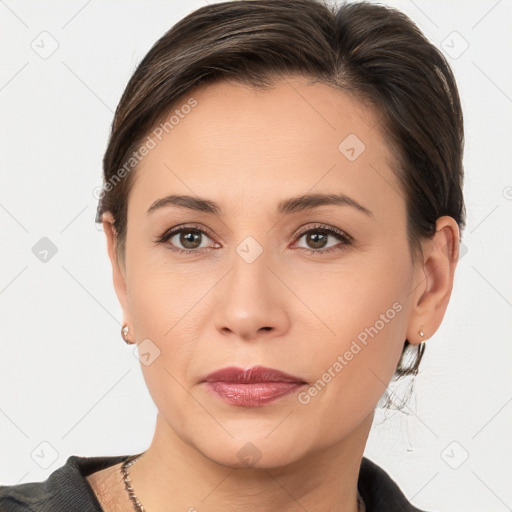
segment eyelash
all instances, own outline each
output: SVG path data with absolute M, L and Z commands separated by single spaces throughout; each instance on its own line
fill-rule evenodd
M 349 246 L 354 242 L 351 236 L 336 228 L 321 224 L 317 224 L 311 227 L 300 231 L 294 234 L 294 238 L 299 239 L 303 236 L 311 232 L 322 232 L 323 234 L 332 235 L 342 242 L 341 247 L 339 244 L 325 249 L 310 249 L 302 247 L 300 249 L 305 251 L 310 254 L 324 254 L 343 249 L 344 246 Z M 195 231 L 212 238 L 206 230 L 199 228 L 197 225 L 192 224 L 188 225 L 183 225 L 165 232 L 155 240 L 156 245 L 165 243 L 175 235 L 182 232 Z M 180 254 L 189 254 L 201 252 L 199 249 L 182 249 L 169 245 L 169 249 Z M 213 248 L 205 248 L 209 250 Z

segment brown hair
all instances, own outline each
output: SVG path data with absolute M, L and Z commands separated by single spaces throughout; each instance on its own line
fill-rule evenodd
M 387 138 L 396 160 L 396 170 L 408 212 L 407 222 L 409 243 L 413 258 L 421 255 L 420 239 L 434 236 L 437 218 L 446 215 L 454 217 L 461 231 L 466 223 L 462 189 L 463 118 L 455 79 L 442 53 L 433 46 L 409 18 L 395 9 L 363 2 L 335 6 L 316 0 L 238 0 L 208 5 L 193 12 L 178 22 L 154 44 L 133 74 L 116 109 L 109 141 L 103 160 L 104 182 L 96 218 L 100 223 L 103 212 L 110 211 L 113 216 L 118 260 L 124 261 L 127 220 L 127 203 L 137 161 L 134 156 L 148 134 L 175 105 L 197 85 L 220 80 L 229 80 L 259 88 L 269 87 L 280 78 L 293 74 L 337 87 L 361 101 L 369 102 L 380 118 L 382 132 Z M 404 350 L 396 374 L 416 374 L 423 352 L 419 350 L 414 364 L 407 368 L 400 367 L 409 342 L 405 340 Z

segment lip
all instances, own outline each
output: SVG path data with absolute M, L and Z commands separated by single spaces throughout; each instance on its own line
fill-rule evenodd
M 209 382 L 225 382 L 249 384 L 254 383 L 279 382 L 298 383 L 306 383 L 303 379 L 278 370 L 261 366 L 256 366 L 244 370 L 237 367 L 227 367 L 209 374 L 205 377 L 204 381 Z
M 300 378 L 275 369 L 260 366 L 256 366 L 245 370 L 235 367 L 228 367 L 212 373 L 205 377 L 204 381 L 209 391 L 226 402 L 239 407 L 255 407 L 262 406 L 296 391 L 307 383 Z

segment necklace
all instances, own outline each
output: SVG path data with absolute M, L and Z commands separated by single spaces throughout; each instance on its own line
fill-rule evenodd
M 145 508 L 140 502 L 137 497 L 132 487 L 129 473 L 129 469 L 145 452 L 138 454 L 134 455 L 125 460 L 121 466 L 120 470 L 123 477 L 124 485 L 129 497 L 133 504 L 134 508 L 136 512 L 146 512 Z M 358 502 L 358 512 L 366 512 L 365 504 L 358 490 L 357 498 Z
M 130 457 L 122 463 L 120 470 L 123 477 L 124 485 L 129 497 L 133 504 L 136 511 L 139 512 L 146 512 L 145 509 L 138 499 L 132 487 L 129 472 L 129 467 L 135 463 L 144 453 L 142 453 Z

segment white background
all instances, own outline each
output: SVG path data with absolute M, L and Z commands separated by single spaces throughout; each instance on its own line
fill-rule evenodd
M 115 107 L 132 72 L 153 43 L 179 19 L 206 2 L 136 1 L 73 1 L 47 2 L 0 0 L 0 103 L 1 109 L 0 140 L 1 170 L 0 205 L 1 240 L 0 261 L 0 484 L 12 484 L 44 479 L 72 454 L 88 456 L 128 454 L 146 450 L 152 437 L 156 410 L 145 387 L 138 361 L 120 337 L 121 312 L 113 288 L 104 235 L 93 222 L 97 203 L 93 190 L 101 184 L 101 164 Z M 452 53 L 448 58 L 458 81 L 466 121 L 465 196 L 468 218 L 462 241 L 467 249 L 458 266 L 452 300 L 442 327 L 429 341 L 413 398 L 404 413 L 384 414 L 379 409 L 365 453 L 395 479 L 409 499 L 421 509 L 456 512 L 500 512 L 512 509 L 512 387 L 511 383 L 512 343 L 511 228 L 512 190 L 511 160 L 512 76 L 512 1 L 439 2 L 419 0 L 386 3 L 402 10 L 414 20 L 435 45 Z M 31 250 L 42 237 L 48 237 L 59 251 L 45 264 Z M 56 52 L 44 59 L 30 46 L 42 46 L 41 36 L 46 49 L 58 43 Z

